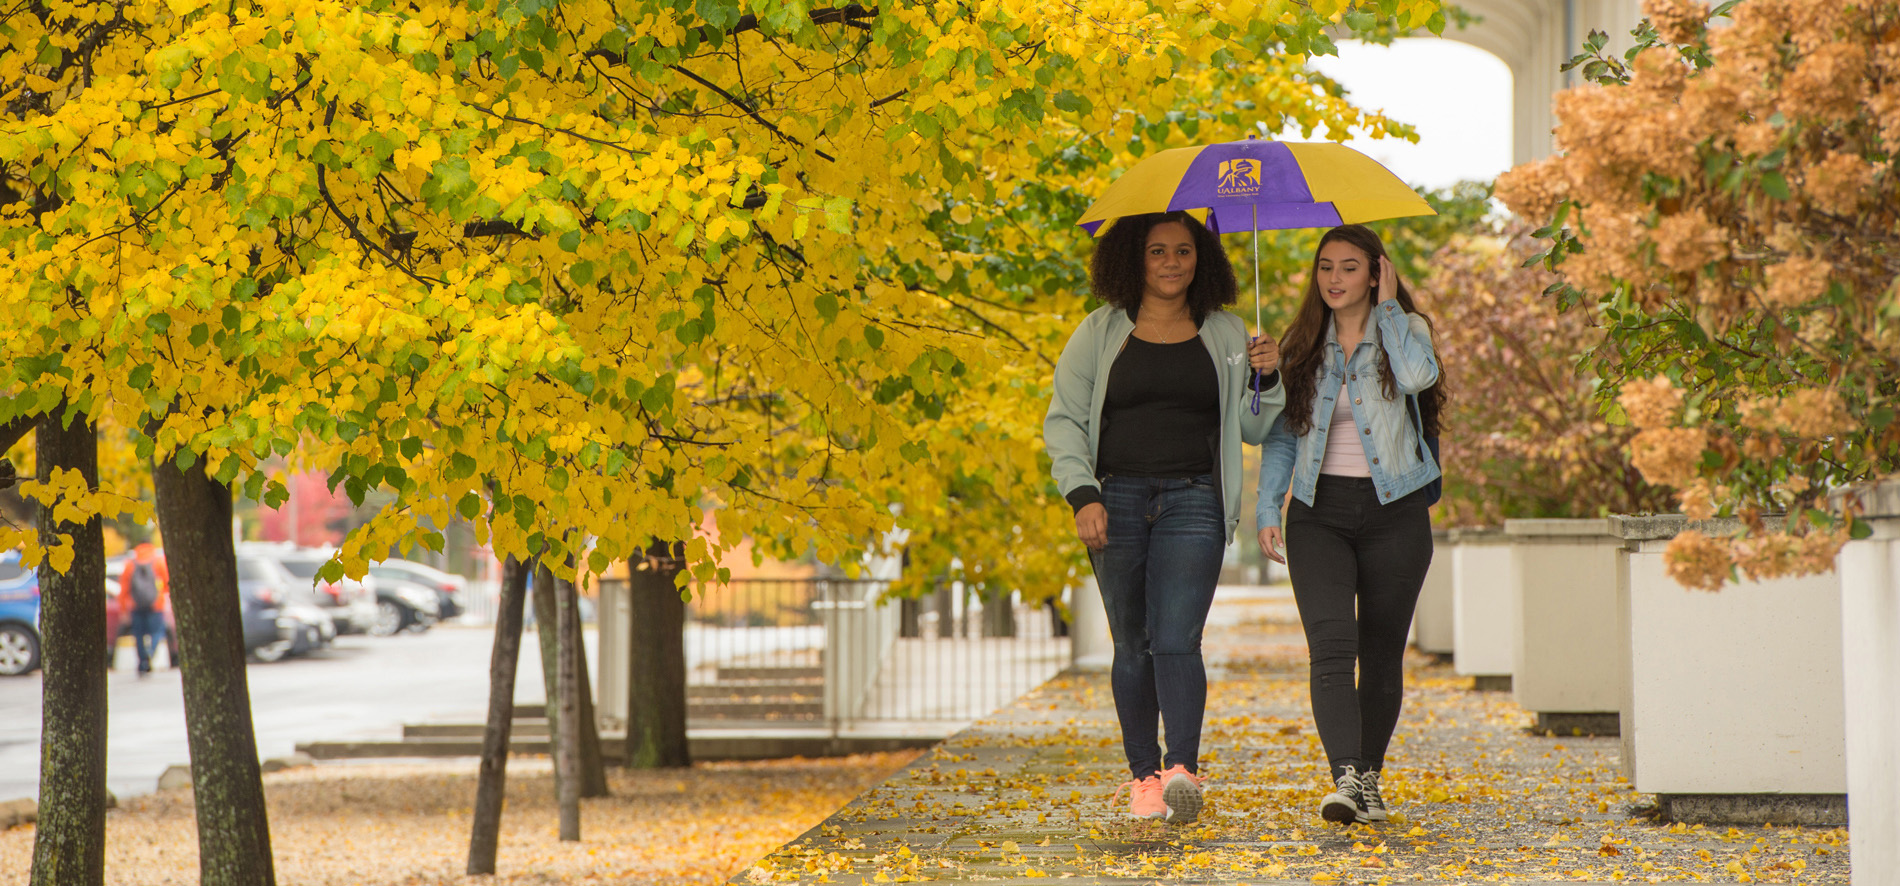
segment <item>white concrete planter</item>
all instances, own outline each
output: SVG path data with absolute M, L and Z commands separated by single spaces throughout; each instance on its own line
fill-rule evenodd
M 1092 672 L 1106 672 L 1112 669 L 1113 643 L 1104 604 L 1097 581 L 1091 571 L 1082 578 L 1081 584 L 1071 590 L 1070 602 L 1072 667 L 1077 671 Z
M 1455 620 L 1453 587 L 1454 553 L 1447 530 L 1435 530 L 1433 534 L 1434 546 L 1432 560 L 1422 587 L 1413 622 L 1413 643 L 1421 653 L 1449 655 L 1455 651 Z
M 595 691 L 597 728 L 602 732 L 625 733 L 628 718 L 630 663 L 632 639 L 632 604 L 629 584 L 625 581 L 604 581 L 597 583 L 598 599 L 596 618 L 596 662 L 592 685 Z
M 1504 533 L 1514 541 L 1515 605 L 1519 620 L 1512 657 L 1513 690 L 1520 706 L 1538 715 L 1537 729 L 1558 734 L 1616 735 L 1618 731 L 1627 638 L 1618 621 L 1617 588 L 1617 556 L 1623 541 L 1612 534 L 1608 519 L 1528 519 L 1506 521 Z
M 1864 517 L 1873 524 L 1874 536 L 1849 543 L 1838 558 L 1842 587 L 1842 625 L 1848 801 L 1851 815 L 1851 875 L 1854 886 L 1900 886 L 1900 481 L 1890 480 L 1849 491 L 1860 499 Z
M 1846 771 L 1841 658 L 1841 583 L 1837 574 L 1734 584 L 1714 593 L 1685 589 L 1665 575 L 1663 553 L 1668 541 L 1688 524 L 1682 517 L 1610 517 L 1614 530 L 1626 543 L 1620 559 L 1618 589 L 1620 617 L 1629 630 L 1628 691 L 1620 711 L 1624 767 L 1637 791 L 1657 794 L 1665 817 L 1714 822 L 1831 825 L 1845 822 Z M 1704 528 L 1711 533 L 1734 531 L 1736 521 L 1715 521 Z
M 1498 530 L 1453 530 L 1449 536 L 1453 546 L 1454 667 L 1457 674 L 1473 677 L 1477 689 L 1510 690 L 1517 625 L 1514 553 L 1510 538 Z

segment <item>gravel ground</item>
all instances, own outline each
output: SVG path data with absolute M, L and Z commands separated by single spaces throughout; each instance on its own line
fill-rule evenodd
M 497 877 L 474 879 L 464 875 L 476 778 L 475 760 L 395 764 L 323 764 L 264 776 L 278 883 L 282 886 L 467 883 L 500 884 L 597 883 L 700 884 L 721 882 L 806 830 L 913 759 L 917 751 L 828 759 L 702 764 L 687 770 L 637 772 L 609 769 L 613 797 L 583 802 L 581 843 L 559 842 L 550 763 L 546 758 L 511 759 Z M 134 886 L 198 883 L 193 801 L 188 788 L 132 798 L 108 815 L 106 883 Z M 33 828 L 25 825 L 0 834 L 0 883 L 24 883 L 32 857 Z

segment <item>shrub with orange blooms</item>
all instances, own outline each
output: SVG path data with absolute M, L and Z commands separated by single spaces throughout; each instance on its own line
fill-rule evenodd
M 1496 236 L 1463 237 L 1438 250 L 1427 264 L 1431 271 L 1418 288 L 1422 307 L 1435 321 L 1434 339 L 1444 367 L 1449 399 L 1441 433 L 1447 477 L 1444 499 L 1435 514 L 1448 525 L 1488 525 L 1507 518 L 1600 516 L 1605 514 L 1653 512 L 1669 508 L 1669 493 L 1628 470 L 1624 450 L 1633 435 L 1629 428 L 1609 425 L 1595 401 L 1592 381 L 1576 372 L 1577 354 L 1588 350 L 1602 338 L 1593 309 L 1585 304 L 1560 313 L 1551 311 L 1533 297 L 1555 279 L 1547 271 L 1524 265 L 1537 250 L 1528 227 L 1517 223 Z
M 1573 64 L 1598 84 L 1568 90 L 1557 98 L 1557 136 L 1564 153 L 1511 170 L 1498 181 L 1498 196 L 1518 214 L 1548 223 L 1544 264 L 1564 277 L 1550 289 L 1560 304 L 1592 304 L 1605 320 L 1607 343 L 1590 362 L 1606 407 L 1641 430 L 1631 442 L 1632 460 L 1651 482 L 1676 487 L 1684 510 L 1696 515 L 1733 514 L 1746 529 L 1734 536 L 1683 535 L 1671 548 L 1672 571 L 1682 583 L 1715 590 L 1726 580 L 1824 572 L 1844 540 L 1866 530 L 1852 515 L 1824 509 L 1828 490 L 1900 471 L 1900 207 L 1891 152 L 1900 141 L 1900 1 L 1840 3 L 1835 0 L 1751 0 L 1710 9 L 1695 0 L 1647 0 L 1636 46 L 1620 59 L 1603 55 L 1601 34 Z M 1710 27 L 1711 16 L 1733 15 L 1731 27 Z

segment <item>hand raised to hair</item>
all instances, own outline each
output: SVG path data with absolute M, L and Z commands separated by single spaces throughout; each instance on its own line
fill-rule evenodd
M 1376 301 L 1381 303 L 1395 298 L 1399 287 L 1399 283 L 1394 264 L 1389 256 L 1380 256 L 1377 261 L 1377 281 L 1375 291 Z

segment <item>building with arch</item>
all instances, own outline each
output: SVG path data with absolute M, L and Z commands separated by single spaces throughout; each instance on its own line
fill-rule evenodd
M 1471 45 L 1493 54 L 1505 63 L 1513 75 L 1513 164 L 1520 164 L 1552 153 L 1552 97 L 1561 90 L 1576 83 L 1575 73 L 1559 72 L 1564 61 L 1581 51 L 1582 44 L 1593 29 L 1608 33 L 1612 49 L 1621 52 L 1633 43 L 1630 33 L 1642 19 L 1641 0 L 1451 0 L 1480 20 L 1463 30 L 1448 28 L 1443 38 Z

